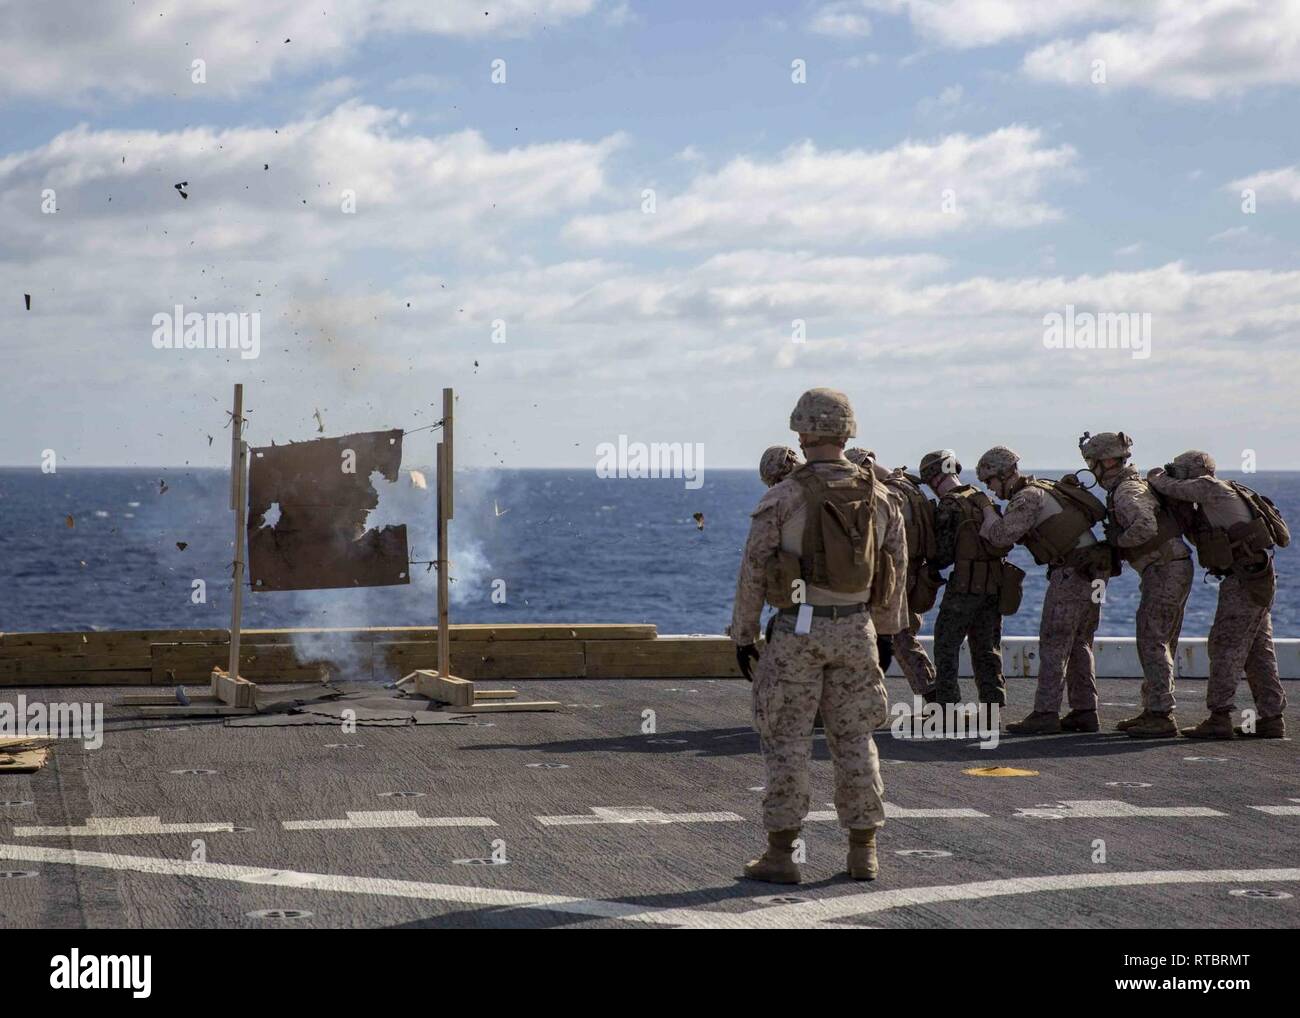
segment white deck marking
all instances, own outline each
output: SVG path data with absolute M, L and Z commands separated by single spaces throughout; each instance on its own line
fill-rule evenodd
M 536 820 L 544 826 L 558 826 L 608 824 L 645 824 L 739 822 L 745 819 L 735 813 L 727 812 L 666 813 L 654 807 L 625 807 L 591 807 L 591 815 L 553 816 L 536 816 Z
M 325 830 L 446 827 L 495 827 L 497 822 L 485 817 L 420 817 L 414 810 L 391 810 L 387 811 L 346 811 L 346 819 L 340 820 L 336 819 L 283 821 L 281 826 L 286 830 Z
M 13 833 L 15 837 L 77 836 L 119 836 L 232 832 L 235 826 L 230 822 L 162 823 L 159 816 L 144 816 L 140 817 L 123 817 L 87 818 L 83 826 L 45 827 L 37 826 L 15 827 Z
M 1249 808 L 1268 814 L 1278 816 L 1300 816 L 1300 805 L 1284 805 L 1280 806 L 1264 805 L 1259 806 L 1252 806 Z M 1292 802 L 1300 802 L 1300 800 L 1292 800 Z
M 1085 873 L 1008 879 L 850 894 L 758 910 L 740 915 L 720 916 L 720 926 L 755 928 L 796 928 L 906 907 L 954 901 L 974 901 L 996 897 L 1031 893 L 1177 884 L 1250 883 L 1260 882 L 1300 882 L 1300 868 L 1273 869 L 1140 871 L 1108 873 Z M 673 921 L 673 912 L 660 912 L 652 921 L 661 923 Z M 678 915 L 678 925 L 694 925 L 694 919 Z
M 1014 817 L 1052 819 L 1077 818 L 1097 819 L 1106 818 L 1160 817 L 1218 817 L 1228 815 L 1212 808 L 1191 806 L 1177 807 L 1146 807 L 1133 805 L 1117 800 L 1061 800 L 1057 805 L 1051 805 L 1019 808 Z
M 622 902 L 383 878 L 369 878 L 41 847 L 0 844 L 0 859 L 6 859 L 283 886 L 322 891 L 448 902 L 484 907 L 540 909 L 631 921 L 696 928 L 803 928 L 827 922 L 911 906 L 954 901 L 972 901 L 1019 894 L 1173 884 L 1300 882 L 1300 868 L 1271 869 L 1150 871 L 1072 874 L 1008 879 L 831 896 L 740 913 L 688 908 L 647 909 Z
M 324 891 L 434 901 L 482 907 L 507 908 L 529 908 L 576 913 L 601 918 L 636 916 L 640 922 L 654 922 L 659 910 L 646 910 L 643 906 L 612 901 L 489 888 L 385 878 L 360 877 L 185 860 L 18 845 L 0 844 L 0 858 L 129 871 L 155 875 L 171 875 Z M 674 909 L 673 915 L 695 917 L 691 909 Z M 707 925 L 708 913 L 699 913 L 696 925 Z M 670 925 L 679 925 L 680 919 L 672 919 Z
M 988 818 L 988 814 L 972 808 L 908 808 L 885 802 L 885 814 L 887 819 L 965 819 Z M 839 817 L 834 809 L 828 810 L 811 811 L 805 818 L 809 821 L 836 821 Z

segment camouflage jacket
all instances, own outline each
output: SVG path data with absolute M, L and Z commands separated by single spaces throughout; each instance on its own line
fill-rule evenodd
M 1156 537 L 1158 530 L 1156 514 L 1159 504 L 1149 485 L 1133 466 L 1125 466 L 1112 490 L 1112 520 L 1118 532 L 1112 543 L 1123 549 L 1141 545 Z M 1178 537 L 1164 543 L 1169 547 L 1166 553 L 1170 560 L 1189 558 L 1191 553 L 1187 545 Z M 1162 547 L 1130 563 L 1136 572 L 1141 573 L 1147 566 L 1161 558 Z
M 1025 483 L 1011 497 L 1002 516 L 998 518 L 986 520 L 980 530 L 980 535 L 993 544 L 1004 546 L 1010 546 L 1021 540 L 1042 518 L 1048 497 L 1041 488 Z M 1025 475 L 1025 482 L 1034 480 L 1033 476 Z
M 805 510 L 804 491 L 796 480 L 787 478 L 767 491 L 752 514 L 749 534 L 743 551 L 728 635 L 738 644 L 752 644 L 757 640 L 764 597 L 767 564 L 780 549 L 799 553 Z M 876 534 L 879 551 L 891 559 L 897 579 L 889 604 L 871 613 L 879 633 L 895 633 L 908 626 L 906 584 L 907 556 L 905 531 L 899 502 L 881 484 L 877 487 Z M 814 470 L 828 477 L 843 477 L 856 468 L 846 460 L 815 463 Z M 848 598 L 809 585 L 807 595 L 809 604 L 850 603 Z

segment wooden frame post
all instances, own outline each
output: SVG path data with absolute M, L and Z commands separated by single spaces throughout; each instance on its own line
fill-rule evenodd
M 231 483 L 231 508 L 235 513 L 235 528 L 232 599 L 230 634 L 229 677 L 235 681 L 239 673 L 240 637 L 245 560 L 248 447 L 242 436 L 243 386 L 237 382 L 234 388 L 234 406 L 232 422 Z
M 448 531 L 453 512 L 453 428 L 454 394 L 452 388 L 443 388 L 443 440 L 437 444 L 437 510 L 438 628 L 438 671 L 440 676 L 450 677 L 449 594 L 448 558 Z

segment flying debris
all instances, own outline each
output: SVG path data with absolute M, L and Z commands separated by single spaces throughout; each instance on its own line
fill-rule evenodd
M 24 294 L 24 297 L 26 310 L 30 311 L 31 307 L 31 294 Z
M 318 408 L 317 408 L 313 415 L 318 424 L 318 433 L 323 434 L 325 430 L 323 424 L 323 419 Z
M 175 543 L 179 551 L 184 551 L 188 546 L 188 542 L 179 541 Z
M 494 512 L 496 517 L 500 517 L 504 515 L 510 511 L 508 508 L 504 510 L 500 509 L 498 505 L 496 500 L 494 498 Z
M 703 512 L 695 512 L 692 517 L 696 523 L 697 529 L 703 531 L 705 524 L 705 520 Z
M 209 446 L 213 445 L 213 436 L 209 434 L 207 436 Z
M 182 181 L 182 182 L 175 184 L 174 187 L 183 199 L 188 199 L 188 193 L 182 188 L 188 187 L 188 181 Z
M 427 491 L 427 481 L 424 474 L 420 471 L 416 470 L 410 470 L 410 482 L 412 487 Z
M 75 519 L 73 515 L 69 514 L 65 518 L 65 524 L 67 528 L 71 529 L 75 527 Z
M 160 495 L 164 494 L 169 490 L 168 486 L 164 480 L 160 479 L 159 483 L 160 487 L 159 493 Z

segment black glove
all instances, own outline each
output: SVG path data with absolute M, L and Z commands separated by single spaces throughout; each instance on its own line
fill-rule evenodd
M 759 660 L 759 652 L 754 644 L 737 644 L 736 649 L 736 656 L 738 665 L 746 680 L 752 683 L 753 678 L 751 662 Z
M 892 635 L 877 635 L 876 640 L 880 664 L 882 671 L 887 671 L 893 660 Z

